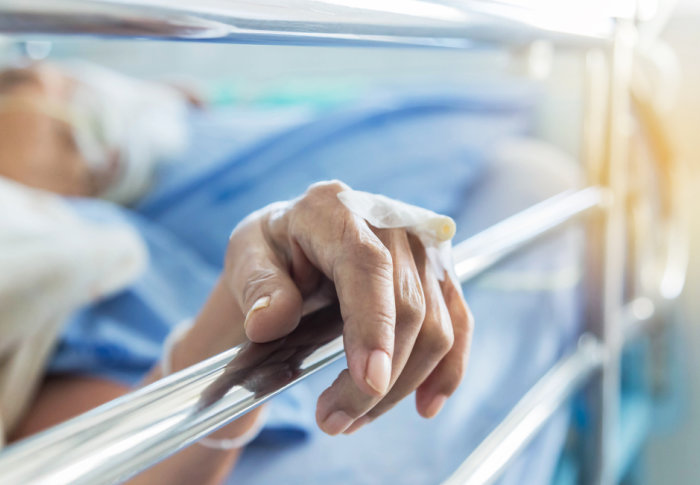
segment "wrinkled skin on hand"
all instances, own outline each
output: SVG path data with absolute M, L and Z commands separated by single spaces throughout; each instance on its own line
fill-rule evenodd
M 203 394 L 199 407 L 203 408 L 220 399 L 234 386 L 240 386 L 254 393 L 255 397 L 265 395 L 290 383 L 301 374 L 301 365 L 304 359 L 317 349 L 342 334 L 342 320 L 337 302 L 303 317 L 299 326 L 287 336 L 265 343 L 257 343 L 249 341 L 241 345 L 238 352 L 225 368 L 224 372 Z
M 472 329 L 472 318 L 459 289 L 447 275 L 437 275 L 428 263 L 425 250 L 419 240 L 403 229 L 376 229 L 348 210 L 337 198 L 337 193 L 349 188 L 340 182 L 313 184 L 304 195 L 293 201 L 274 204 L 247 217 L 233 232 L 229 243 L 223 280 L 227 289 L 222 298 L 229 298 L 227 305 L 239 313 L 236 320 L 244 319 L 245 334 L 254 343 L 273 342 L 293 333 L 307 307 L 331 303 L 337 299 L 343 323 L 343 337 L 348 366 L 318 399 L 317 422 L 326 433 L 352 432 L 392 408 L 396 403 L 415 391 L 417 411 L 424 417 L 435 416 L 459 384 L 465 371 Z M 298 355 L 293 352 L 261 366 L 266 373 L 277 366 L 288 379 L 305 351 L 300 347 Z
M 426 418 L 436 415 L 461 381 L 466 365 L 473 321 L 458 287 L 448 278 L 433 273 L 420 241 L 403 229 L 376 229 L 351 212 L 337 199 L 337 193 L 348 188 L 338 181 L 315 184 L 296 200 L 271 205 L 250 215 L 236 227 L 230 239 L 221 288 L 210 297 L 213 315 L 228 314 L 228 326 L 203 318 L 181 350 L 183 362 L 204 358 L 242 341 L 241 321 L 247 338 L 256 343 L 273 342 L 290 334 L 310 307 L 318 308 L 337 300 L 343 324 L 343 336 L 348 366 L 318 400 L 317 419 L 321 429 L 331 434 L 351 432 L 390 409 L 403 398 L 415 391 L 417 411 Z M 88 196 L 98 194 L 114 174 L 90 171 L 78 151 L 69 124 L 50 114 L 52 108 L 68 102 L 76 82 L 48 65 L 0 71 L 0 100 L 9 98 L 32 99 L 32 103 L 6 104 L 0 111 L 0 174 L 26 185 L 68 195 Z M 267 378 L 289 378 L 295 374 L 300 356 L 309 350 L 301 343 L 296 353 L 284 356 L 276 354 L 248 379 L 260 384 Z M 243 375 L 231 367 L 217 392 L 212 388 L 211 400 Z

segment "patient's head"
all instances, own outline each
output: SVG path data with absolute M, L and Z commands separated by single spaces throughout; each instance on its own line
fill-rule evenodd
M 0 175 L 30 186 L 66 195 L 90 196 L 97 192 L 99 183 L 78 150 L 67 113 L 66 107 L 75 87 L 75 81 L 49 65 L 37 65 L 29 67 L 0 70 Z
M 193 103 L 192 96 L 168 85 L 131 78 L 96 65 L 79 61 L 68 61 L 58 66 L 40 64 L 22 68 L 4 69 L 0 74 L 0 175 L 32 187 L 72 196 L 98 196 L 123 204 L 133 203 L 146 193 L 155 176 L 157 164 L 177 156 L 186 148 L 188 131 L 186 121 L 188 105 Z

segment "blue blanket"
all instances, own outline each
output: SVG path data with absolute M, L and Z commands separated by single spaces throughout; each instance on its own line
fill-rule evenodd
M 192 113 L 193 144 L 183 158 L 163 168 L 159 181 L 149 196 L 134 208 L 126 209 L 95 200 L 73 200 L 74 208 L 86 218 L 135 225 L 148 245 L 151 258 L 148 271 L 130 288 L 77 314 L 64 333 L 51 366 L 53 372 L 84 373 L 135 385 L 158 359 L 162 340 L 175 323 L 196 314 L 218 276 L 229 232 L 248 213 L 274 201 L 296 196 L 314 181 L 337 178 L 358 189 L 380 193 L 451 215 L 459 222 L 457 240 L 564 187 L 522 188 L 522 176 L 489 161 L 486 155 L 502 138 L 530 130 L 530 95 L 519 91 L 481 91 L 459 95 L 429 94 L 378 97 L 349 108 L 320 114 L 297 108 L 263 113 L 235 110 L 217 113 Z M 269 422 L 260 437 L 247 449 L 232 475 L 236 483 L 310 483 L 328 479 L 332 483 L 433 483 L 447 476 L 576 337 L 575 284 L 503 286 L 503 281 L 541 279 L 571 268 L 575 246 L 569 235 L 561 235 L 510 262 L 500 275 L 484 278 L 465 288 L 478 323 L 471 363 L 466 381 L 438 418 L 428 422 L 418 417 L 409 398 L 381 419 L 351 437 L 330 438 L 320 433 L 312 422 L 315 399 L 345 364 L 340 362 L 273 400 Z M 504 480 L 523 484 L 522 476 L 533 477 L 528 483 L 547 483 L 564 437 L 567 416 L 561 415 L 532 446 L 540 448 L 533 459 L 516 464 Z M 536 173 L 531 182 L 543 181 Z

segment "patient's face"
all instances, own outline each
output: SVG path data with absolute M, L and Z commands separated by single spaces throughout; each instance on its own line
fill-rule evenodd
M 4 70 L 0 72 L 0 175 L 30 186 L 66 195 L 83 196 L 93 195 L 96 190 L 93 178 L 74 141 L 71 126 L 55 114 L 69 101 L 75 82 L 52 67 L 42 65 L 28 68 Z

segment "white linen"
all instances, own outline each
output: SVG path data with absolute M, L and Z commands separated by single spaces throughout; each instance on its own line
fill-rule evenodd
M 147 255 L 145 248 L 138 235 L 126 227 L 94 223 L 79 219 L 61 197 L 50 193 L 28 188 L 0 176 L 0 447 L 6 437 L 1 432 L 10 433 L 29 404 L 60 330 L 72 312 L 90 302 L 117 291 L 133 281 L 145 266 Z

